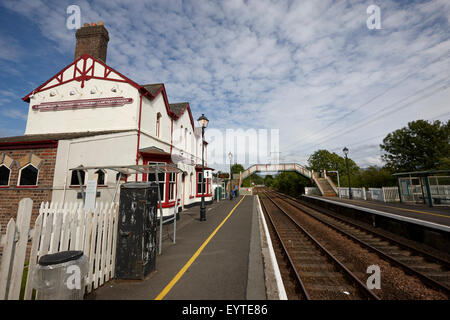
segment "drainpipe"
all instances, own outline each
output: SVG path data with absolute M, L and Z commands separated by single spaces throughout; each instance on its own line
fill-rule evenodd
M 139 114 L 138 127 L 137 146 L 136 161 L 136 165 L 138 165 L 139 164 L 140 152 L 139 153 L 140 145 L 141 126 L 141 122 L 142 104 L 142 93 L 140 93 L 140 99 Z M 138 180 L 138 174 L 136 174 L 135 179 L 136 183 Z

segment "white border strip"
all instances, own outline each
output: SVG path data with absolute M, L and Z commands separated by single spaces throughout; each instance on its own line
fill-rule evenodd
M 281 276 L 281 275 L 271 241 L 270 236 L 266 222 L 263 213 L 261 205 L 259 198 L 259 196 L 256 196 L 258 201 L 258 211 L 262 219 L 264 231 L 269 250 L 270 259 L 273 267 L 277 286 L 279 298 L 281 300 L 288 300 L 287 296 Z
M 343 206 L 364 211 L 375 214 L 388 217 L 394 219 L 403 221 L 428 227 L 434 229 L 438 229 L 446 232 L 450 232 L 450 227 L 444 225 L 426 221 L 422 220 L 389 213 L 372 209 L 343 202 L 333 201 L 328 199 L 324 199 L 319 197 L 303 195 L 305 197 L 306 197 Z

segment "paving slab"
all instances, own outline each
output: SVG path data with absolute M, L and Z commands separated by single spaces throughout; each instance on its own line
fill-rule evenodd
M 90 294 L 87 299 L 109 300 L 124 299 L 155 299 L 177 275 L 180 271 L 217 228 L 221 226 L 192 263 L 165 295 L 162 299 L 215 300 L 228 300 L 265 299 L 265 292 L 263 264 L 261 260 L 261 243 L 257 241 L 261 236 L 254 230 L 259 227 L 258 220 L 255 216 L 254 196 L 241 196 L 237 199 L 215 202 L 207 207 L 207 221 L 199 221 L 199 206 L 194 207 L 180 213 L 177 230 L 176 244 L 173 244 L 170 236 L 173 231 L 172 225 L 165 226 L 163 231 L 165 238 L 161 255 L 157 255 L 156 262 L 156 270 L 150 274 L 143 281 L 112 280 Z M 234 211 L 229 215 L 235 206 Z

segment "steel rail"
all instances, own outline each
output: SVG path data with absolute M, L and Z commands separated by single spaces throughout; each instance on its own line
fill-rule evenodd
M 439 257 L 431 253 L 421 249 L 417 248 L 411 246 L 406 243 L 400 241 L 389 236 L 368 228 L 363 225 L 350 221 L 348 218 L 339 217 L 338 215 L 324 211 L 328 209 L 326 209 L 310 203 L 301 200 L 291 196 L 275 191 L 271 191 L 276 194 L 292 200 L 301 205 L 309 208 L 325 215 L 336 219 L 343 223 L 345 223 L 354 227 L 361 229 L 366 232 L 371 233 L 385 240 L 393 243 L 398 246 L 407 250 L 412 251 L 419 255 L 423 255 L 427 259 L 433 261 L 446 267 L 446 268 L 450 268 L 450 261 Z
M 311 300 L 311 299 L 306 289 L 302 280 L 295 267 L 295 265 L 279 233 L 269 212 L 269 211 L 265 205 L 263 200 L 262 198 L 260 202 L 269 219 L 269 220 L 278 239 L 282 247 L 284 255 L 288 258 L 289 264 L 291 268 L 294 272 L 297 281 L 301 289 L 303 295 L 305 296 L 306 300 Z
M 353 235 L 330 223 L 305 211 L 304 209 L 300 208 L 288 201 L 282 198 L 279 198 L 282 200 L 306 214 L 321 222 L 351 239 L 354 241 L 371 250 L 380 256 L 402 268 L 408 273 L 414 275 L 418 277 L 426 283 L 431 286 L 437 288 L 445 293 L 445 294 L 450 295 L 450 288 L 444 284 L 439 282 L 416 270 L 404 263 L 396 259 L 390 255 L 376 248 L 365 241 L 360 239 Z M 417 252 L 415 248 L 409 249 L 408 247 L 389 238 L 364 228 L 356 224 L 351 223 L 333 216 L 329 215 L 318 210 L 307 206 L 310 209 L 334 218 L 335 218 L 341 222 L 349 224 L 353 227 L 358 228 L 365 232 L 371 233 L 376 236 L 381 238 L 384 240 L 392 242 L 401 248 L 412 251 Z M 299 200 L 292 200 L 297 202 Z M 299 203 L 300 205 L 304 204 Z
M 270 201 L 282 212 L 292 221 L 294 225 L 306 235 L 322 252 L 324 252 L 329 259 L 342 270 L 343 270 L 345 275 L 346 275 L 355 283 L 357 288 L 367 296 L 371 298 L 377 300 L 381 299 L 369 289 L 367 287 L 364 283 L 362 283 L 360 279 L 356 276 L 330 252 L 317 240 L 308 232 L 301 226 L 282 208 L 269 196 L 267 192 L 263 192 Z

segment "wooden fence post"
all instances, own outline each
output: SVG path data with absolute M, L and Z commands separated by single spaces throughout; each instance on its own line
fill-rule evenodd
M 29 261 L 27 278 L 24 297 L 24 300 L 30 300 L 32 296 L 32 289 L 31 280 L 38 261 L 37 260 L 37 256 L 39 244 L 42 230 L 42 226 L 43 216 L 41 213 L 35 221 L 34 231 L 30 256 L 30 261 Z
M 32 210 L 33 201 L 29 198 L 25 198 L 19 202 L 19 206 L 17 218 L 17 229 L 19 238 L 15 249 L 14 255 L 13 268 L 11 274 L 9 290 L 8 297 L 9 300 L 18 300 L 20 296 L 21 285 L 25 259 L 28 239 L 28 234 L 30 227 L 30 222 Z
M 7 299 L 7 293 L 10 271 L 10 267 L 12 263 L 13 257 L 13 249 L 15 242 L 16 229 L 16 225 L 15 221 L 11 218 L 7 226 L 4 245 L 3 254 L 0 269 L 0 300 L 4 300 Z

